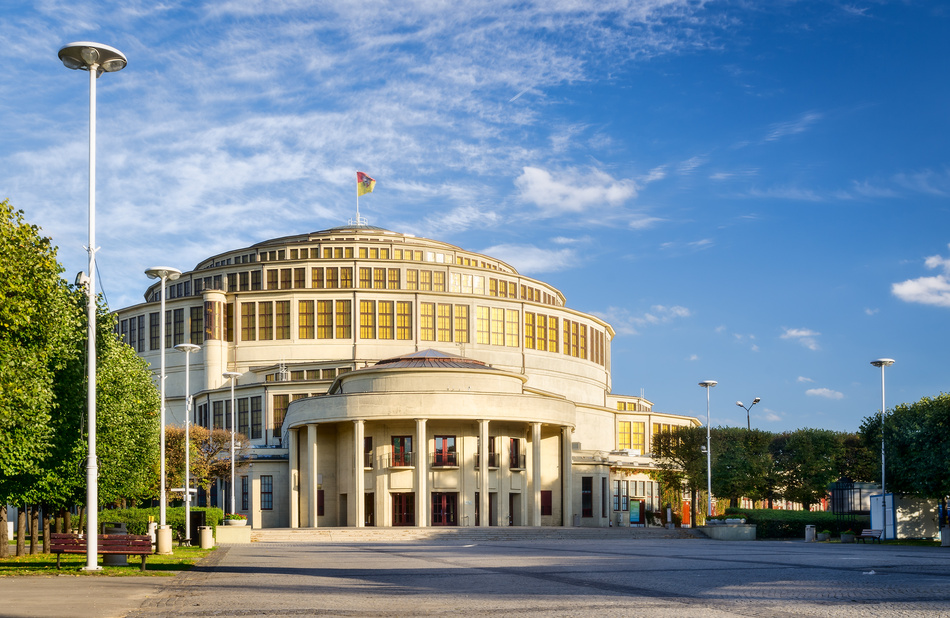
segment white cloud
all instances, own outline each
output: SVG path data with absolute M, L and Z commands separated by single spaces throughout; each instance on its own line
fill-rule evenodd
M 879 311 L 879 309 L 875 308 L 865 308 L 864 312 L 865 312 L 866 315 L 871 316 L 876 315 Z
M 777 413 L 773 411 L 767 409 L 762 411 L 765 413 L 759 417 L 768 422 L 779 422 L 783 420 L 783 417 Z
M 785 328 L 783 333 L 780 338 L 799 342 L 803 346 L 811 350 L 818 350 L 819 346 L 816 339 L 821 333 L 809 329 Z
M 813 379 L 802 376 L 797 377 L 797 382 L 802 383 L 813 383 L 814 381 Z
M 546 215 L 581 212 L 594 207 L 617 206 L 636 196 L 638 186 L 631 180 L 616 180 L 605 172 L 595 169 L 583 171 L 571 168 L 557 171 L 553 174 L 543 169 L 528 166 L 523 168 L 523 173 L 514 181 L 522 200 L 539 206 Z
M 765 137 L 765 141 L 774 141 L 792 135 L 802 133 L 809 129 L 813 124 L 822 118 L 822 114 L 814 112 L 810 112 L 801 115 L 798 119 L 774 124 L 770 127 Z
M 654 305 L 649 311 L 638 315 L 631 314 L 628 309 L 616 307 L 609 307 L 606 312 L 590 312 L 611 324 L 618 334 L 634 335 L 639 334 L 639 328 L 669 323 L 675 320 L 686 318 L 692 315 L 688 308 L 677 305 L 672 306 Z
M 686 359 L 689 361 L 697 361 L 699 360 L 699 356 L 696 354 L 692 354 Z
M 825 388 L 807 389 L 805 393 L 808 396 L 820 397 L 835 400 L 839 400 L 844 398 L 844 395 L 840 392 Z
M 935 276 L 920 277 L 892 284 L 892 293 L 901 300 L 907 302 L 946 307 L 950 307 L 950 259 L 935 255 L 926 258 L 924 264 L 927 269 L 940 269 L 944 272 Z
M 484 249 L 481 253 L 496 257 L 513 266 L 522 274 L 553 272 L 566 269 L 577 264 L 577 256 L 575 250 L 567 248 L 553 250 L 527 245 L 503 244 Z
M 629 228 L 636 230 L 642 230 L 654 227 L 658 223 L 665 221 L 665 219 L 654 217 L 641 217 L 630 220 L 629 224 Z

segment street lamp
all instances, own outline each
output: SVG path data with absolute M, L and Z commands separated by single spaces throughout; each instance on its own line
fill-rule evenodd
M 228 371 L 223 373 L 223 378 L 230 379 L 231 397 L 231 443 L 230 447 L 231 453 L 231 471 L 230 494 L 230 513 L 235 513 L 235 440 L 234 435 L 236 430 L 235 417 L 235 381 L 241 374 L 237 372 Z
M 96 348 L 95 237 L 96 101 L 96 80 L 102 73 L 119 71 L 127 65 L 127 58 L 119 51 L 109 46 L 88 42 L 73 42 L 59 49 L 58 56 L 67 68 L 87 70 L 89 74 L 90 91 L 89 100 L 89 145 L 88 252 L 89 264 L 87 298 L 88 377 L 87 392 L 88 421 L 87 486 L 87 563 L 83 570 L 100 571 L 98 564 L 97 522 L 98 508 L 98 466 L 96 448 Z
M 753 406 L 760 402 L 761 399 L 759 397 L 755 397 L 751 405 L 747 407 L 740 401 L 736 401 L 736 405 L 743 408 L 747 411 L 747 429 L 751 431 L 750 416 L 750 411 Z
M 191 354 L 200 350 L 200 346 L 193 344 L 183 344 L 175 345 L 176 349 L 186 354 L 186 376 L 185 385 L 186 399 L 185 438 L 185 463 L 184 486 L 185 516 L 185 539 L 186 545 L 190 545 L 191 540 L 190 533 L 190 516 L 191 500 L 190 477 L 190 463 L 189 430 L 192 412 L 192 396 L 190 392 L 190 358 Z
M 881 441 L 881 457 L 882 479 L 882 536 L 887 539 L 887 512 L 885 482 L 885 456 L 884 423 L 886 411 L 885 402 L 885 391 L 884 368 L 894 364 L 895 360 L 887 358 L 882 358 L 872 361 L 870 365 L 881 368 L 881 390 L 882 402 L 881 409 L 882 427 L 881 432 L 882 436 Z
M 162 266 L 157 266 L 146 269 L 145 274 L 151 279 L 161 279 L 160 304 L 160 312 L 159 316 L 160 326 L 159 342 L 160 354 L 160 466 L 160 509 L 158 554 L 164 554 L 171 553 L 171 534 L 160 532 L 166 528 L 166 498 L 165 445 L 166 404 L 165 391 L 166 373 L 165 350 L 165 330 L 166 326 L 165 315 L 166 282 L 177 280 L 182 272 L 172 267 Z
M 707 444 L 706 448 L 707 460 L 707 489 L 708 493 L 707 498 L 707 517 L 712 517 L 712 500 L 711 477 L 711 444 L 710 421 L 709 389 L 717 385 L 717 381 L 713 380 L 706 380 L 698 383 L 700 386 L 706 389 L 707 407 Z

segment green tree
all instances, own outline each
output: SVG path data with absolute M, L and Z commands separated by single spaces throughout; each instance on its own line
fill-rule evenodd
M 828 492 L 827 486 L 839 477 L 844 453 L 843 434 L 829 430 L 805 428 L 785 433 L 785 445 L 781 452 L 777 454 L 777 464 L 783 475 L 785 486 L 783 494 L 786 499 L 801 503 L 806 510 L 826 496 Z
M 656 477 L 663 487 L 664 495 L 673 490 L 680 490 L 684 481 L 691 490 L 691 521 L 696 522 L 697 502 L 696 495 L 697 491 L 703 495 L 707 477 L 706 456 L 702 449 L 706 444 L 706 428 L 699 426 L 682 426 L 674 428 L 671 432 L 661 432 L 654 434 L 652 441 L 652 450 L 654 458 L 660 471 Z
M 224 429 L 209 430 L 201 426 L 191 425 L 189 432 L 189 466 L 193 485 L 200 487 L 207 491 L 217 479 L 230 479 L 231 462 L 230 455 L 231 432 Z M 182 487 L 184 483 L 184 454 L 185 428 L 180 426 L 166 426 L 166 487 Z M 235 432 L 234 437 L 237 446 L 235 450 L 236 470 L 245 468 L 248 448 L 247 437 Z
M 740 498 L 744 497 L 754 500 L 762 500 L 768 496 L 768 477 L 772 462 L 769 447 L 773 437 L 770 432 L 731 427 L 720 427 L 712 430 L 712 486 L 714 495 L 729 498 L 732 506 L 737 506 Z
M 950 431 L 950 394 L 942 393 L 935 397 L 925 397 L 912 404 L 901 404 L 895 407 L 885 420 L 886 488 L 890 491 L 926 498 L 942 498 L 950 494 L 950 441 L 947 436 Z M 876 432 L 880 444 L 879 421 L 876 425 L 867 418 L 861 430 L 870 439 Z

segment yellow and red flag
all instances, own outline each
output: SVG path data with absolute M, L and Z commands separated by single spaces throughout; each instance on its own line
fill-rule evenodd
M 357 171 L 357 178 L 358 188 L 357 192 L 358 196 L 373 192 L 376 182 L 375 180 L 364 173 Z

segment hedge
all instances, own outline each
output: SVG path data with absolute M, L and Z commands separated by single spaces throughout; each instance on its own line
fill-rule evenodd
M 160 517 L 159 506 L 151 508 L 141 508 L 119 509 L 101 511 L 98 515 L 99 522 L 112 522 L 125 523 L 129 534 L 147 534 L 150 516 L 157 523 Z M 183 535 L 185 528 L 185 516 L 184 507 L 168 507 L 166 511 L 166 522 L 176 534 Z M 213 507 L 192 507 L 192 514 L 199 511 L 205 511 L 206 524 L 214 528 L 221 524 L 224 514 L 222 509 Z
M 850 528 L 857 532 L 866 528 L 870 528 L 870 516 L 859 516 L 850 524 L 845 521 L 841 521 L 841 528 L 835 513 L 826 511 L 797 511 L 783 510 L 727 508 L 726 515 L 713 517 L 715 519 L 738 518 L 745 518 L 747 523 L 756 525 L 756 538 L 763 539 L 786 538 L 804 538 L 806 525 L 816 525 L 816 532 L 821 532 L 827 529 L 834 535 L 838 535 L 845 530 Z

